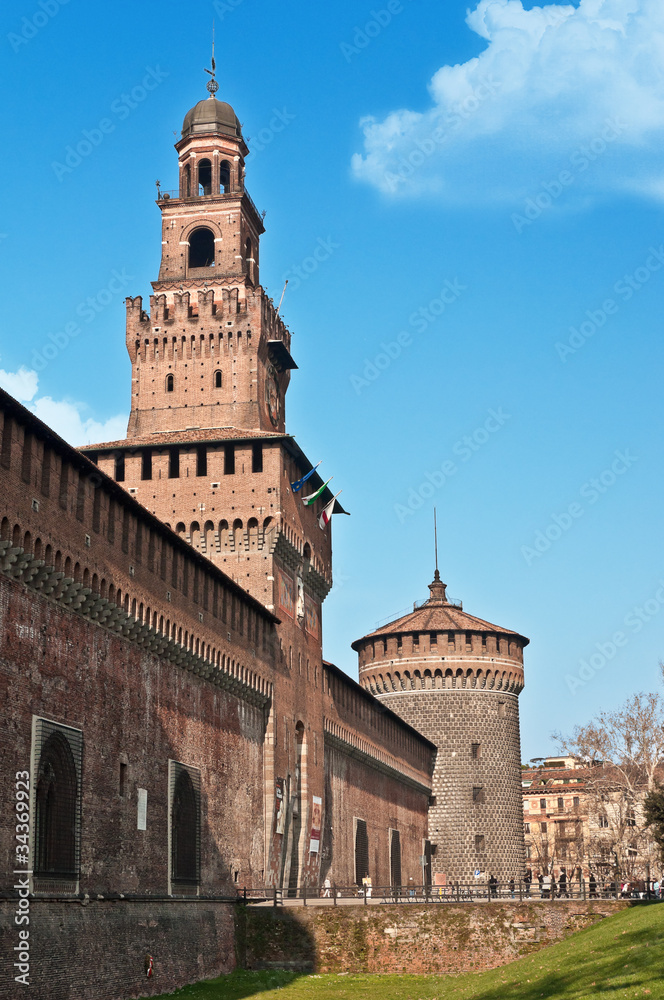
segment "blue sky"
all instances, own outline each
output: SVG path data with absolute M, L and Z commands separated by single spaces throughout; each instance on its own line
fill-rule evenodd
M 160 241 L 154 182 L 176 187 L 175 139 L 187 110 L 204 95 L 210 23 L 216 17 L 219 96 L 233 105 L 249 138 L 248 188 L 258 207 L 267 209 L 260 278 L 275 298 L 290 277 L 283 309 L 298 364 L 287 400 L 287 427 L 335 485 L 352 517 L 334 519 L 336 585 L 324 608 L 325 655 L 356 676 L 350 642 L 425 596 L 433 572 L 432 505 L 438 506 L 441 574 L 467 611 L 530 636 L 521 709 L 524 760 L 555 750 L 549 737 L 658 684 L 664 605 L 662 534 L 661 306 L 664 289 L 664 11 L 647 0 L 591 0 L 542 8 L 512 0 L 436 4 L 405 0 L 365 5 L 340 0 L 331 8 L 295 0 L 284 6 L 261 0 L 94 4 L 17 2 L 2 14 L 0 80 L 6 99 L 0 251 L 4 290 L 0 382 L 75 444 L 123 435 L 129 408 L 130 368 L 124 344 L 124 295 L 147 294 L 158 269 Z M 301 281 L 296 275 L 322 240 L 329 255 Z M 87 134 L 91 147 L 78 159 L 66 156 Z

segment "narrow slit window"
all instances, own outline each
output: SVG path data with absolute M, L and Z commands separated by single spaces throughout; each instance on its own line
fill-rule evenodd
M 152 450 L 148 448 L 143 450 L 142 455 L 142 465 L 141 476 L 142 480 L 152 480 Z

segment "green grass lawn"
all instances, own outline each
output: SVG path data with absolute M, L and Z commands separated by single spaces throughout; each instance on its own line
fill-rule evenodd
M 641 997 L 648 995 L 653 1000 L 664 1000 L 664 903 L 628 909 L 566 940 L 499 969 L 480 974 L 446 975 L 312 975 L 283 972 L 239 972 L 178 990 L 169 996 L 191 1000 L 239 1000 L 259 995 L 262 1000 L 423 1000 L 535 1000 L 541 997 L 559 1000 L 584 1000 L 602 995 L 606 998 Z

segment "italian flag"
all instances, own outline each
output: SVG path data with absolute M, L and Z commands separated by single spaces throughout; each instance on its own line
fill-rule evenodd
M 333 477 L 330 477 L 320 488 L 313 493 L 306 497 L 302 498 L 305 506 L 312 506 L 315 501 L 325 490 L 327 486 Z
M 333 513 L 335 503 L 337 498 L 342 491 L 339 491 L 323 509 L 319 517 L 319 525 L 321 529 L 325 528 L 329 522 Z

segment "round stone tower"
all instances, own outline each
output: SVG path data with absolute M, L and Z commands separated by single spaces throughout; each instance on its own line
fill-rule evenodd
M 429 814 L 429 837 L 432 847 L 431 871 L 453 882 L 473 882 L 475 871 L 504 881 L 522 876 L 525 865 L 522 802 L 518 696 L 523 687 L 523 649 L 530 641 L 523 636 L 465 613 L 460 602 L 449 600 L 437 569 L 428 600 L 405 616 L 355 641 L 351 647 L 359 653 L 360 684 L 438 746 Z

